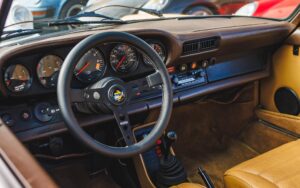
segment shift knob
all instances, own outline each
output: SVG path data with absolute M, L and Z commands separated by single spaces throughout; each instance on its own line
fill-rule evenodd
M 169 131 L 166 135 L 167 140 L 172 144 L 177 140 L 177 136 L 176 132 L 172 131 Z

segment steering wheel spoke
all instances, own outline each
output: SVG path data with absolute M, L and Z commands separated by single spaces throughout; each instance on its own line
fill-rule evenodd
M 101 101 L 101 97 L 103 94 L 103 93 L 102 89 L 88 89 L 90 90 L 82 89 L 71 89 L 70 93 L 71 95 L 71 101 L 75 103 L 88 102 L 93 102 L 95 103 Z
M 116 119 L 118 126 L 122 135 L 127 146 L 133 145 L 135 141 L 134 142 L 134 137 L 132 129 L 129 118 L 129 116 L 125 107 L 116 107 L 113 111 L 115 119 Z
M 81 89 L 71 89 L 70 92 L 71 101 L 74 102 L 85 102 L 84 93 L 85 92 Z

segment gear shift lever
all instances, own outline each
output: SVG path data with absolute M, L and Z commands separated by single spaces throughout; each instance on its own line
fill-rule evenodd
M 171 132 L 167 132 L 163 138 L 163 146 L 162 144 L 163 155 L 160 161 L 160 169 L 157 173 L 156 179 L 156 183 L 157 187 L 163 188 L 173 186 L 171 185 L 176 185 L 186 181 L 187 177 L 184 168 L 180 162 L 175 156 L 171 154 L 171 148 L 177 139 L 177 133 L 173 131 L 169 131 Z
M 176 132 L 172 131 L 168 132 L 165 136 L 165 140 L 164 138 L 165 143 L 163 144 L 165 144 L 164 151 L 164 160 L 168 160 L 168 159 L 171 154 L 171 148 L 176 141 L 177 140 L 177 136 Z

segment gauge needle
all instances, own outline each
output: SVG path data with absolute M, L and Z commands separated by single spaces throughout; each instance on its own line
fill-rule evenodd
M 87 62 L 77 73 L 76 75 L 78 75 L 82 73 L 90 64 L 90 62 Z
M 118 63 L 116 67 L 117 70 L 121 65 L 122 65 L 126 58 L 126 55 L 124 55 Z

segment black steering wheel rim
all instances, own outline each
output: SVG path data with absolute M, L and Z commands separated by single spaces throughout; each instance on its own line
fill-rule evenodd
M 162 135 L 168 124 L 171 115 L 173 104 L 173 98 L 172 87 L 167 69 L 158 54 L 143 40 L 131 34 L 123 32 L 104 32 L 87 37 L 75 46 L 67 56 L 61 68 L 58 80 L 57 93 L 58 101 L 64 121 L 70 131 L 73 135 L 87 146 L 95 151 L 107 156 L 120 158 L 133 156 L 143 152 L 151 148 Z M 140 141 L 131 145 L 124 147 L 115 147 L 106 145 L 95 140 L 80 127 L 72 109 L 72 104 L 70 92 L 71 81 L 73 76 L 73 71 L 77 63 L 84 53 L 90 49 L 104 43 L 112 43 L 110 42 L 126 43 L 145 53 L 152 61 L 156 70 L 161 77 L 162 85 L 162 101 L 161 112 L 155 126 L 147 137 Z

